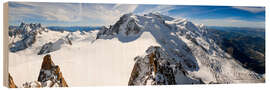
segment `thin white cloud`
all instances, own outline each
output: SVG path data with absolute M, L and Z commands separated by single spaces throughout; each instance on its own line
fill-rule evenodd
M 59 21 L 68 21 L 66 22 L 74 21 L 78 21 L 79 19 L 77 13 L 79 13 L 76 9 L 80 6 L 77 4 L 67 4 L 43 3 L 36 3 L 22 2 L 18 4 L 20 4 L 24 5 L 31 6 L 31 8 L 27 7 L 9 7 L 9 14 L 12 20 L 13 19 L 28 19 L 24 17 L 21 16 L 32 16 L 27 18 L 35 19 L 35 18 L 39 19 L 41 18 L 36 18 L 38 17 L 42 17 L 43 19 Z M 33 17 L 34 16 L 36 16 L 37 17 Z
M 236 7 L 236 6 L 232 8 L 234 8 L 247 11 L 254 13 L 258 13 L 266 10 L 264 9 L 266 8 L 260 7 L 248 7 L 238 6 Z
M 26 19 L 42 19 L 45 21 L 51 20 L 52 21 L 72 22 L 76 22 L 87 21 L 87 20 L 92 21 L 97 21 L 100 23 L 96 23 L 94 24 L 105 25 L 112 24 L 122 15 L 126 13 L 130 13 L 134 11 L 136 9 L 137 5 L 130 5 L 124 4 L 126 5 L 116 4 L 117 5 L 109 4 L 90 4 L 70 3 L 33 3 L 29 2 L 25 3 L 20 3 L 16 2 L 16 3 L 28 6 L 32 6 L 30 7 L 32 8 L 20 6 L 22 7 L 10 7 L 9 10 L 9 17 L 11 20 L 18 20 L 22 21 Z
M 261 28 L 265 28 L 265 22 L 263 21 L 248 21 L 236 19 L 230 18 L 227 18 L 223 19 L 194 19 L 190 21 L 194 21 L 192 22 L 199 24 L 203 24 L 209 26 L 220 26 L 235 27 L 248 27 Z
M 117 5 L 106 6 L 102 5 L 93 5 L 85 6 L 81 9 L 83 9 L 82 16 L 82 18 L 85 18 L 96 19 L 100 21 L 102 21 L 102 23 L 106 25 L 111 24 L 112 24 L 118 20 L 122 15 L 127 13 L 131 13 L 136 9 L 137 5 L 121 5 L 117 4 Z
M 157 5 L 155 6 L 146 7 L 144 6 L 139 7 L 143 10 L 137 13 L 140 14 L 145 14 L 153 12 L 156 12 L 161 13 L 166 15 L 166 13 L 167 15 L 169 11 L 175 9 L 175 6 L 171 5 Z

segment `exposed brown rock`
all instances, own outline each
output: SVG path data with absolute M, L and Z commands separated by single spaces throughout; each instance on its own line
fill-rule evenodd
M 62 87 L 68 87 L 68 86 L 62 74 L 62 72 L 60 72 L 60 67 L 59 69 L 58 65 L 55 71 L 55 72 L 57 76 L 57 80 L 60 81 L 59 86 Z
M 9 88 L 17 88 L 17 87 L 14 82 L 12 77 L 9 72 L 9 80 L 8 78 L 9 83 L 8 86 L 9 84 Z
M 129 80 L 128 85 L 135 85 L 133 82 L 133 80 L 134 82 L 137 77 L 138 77 L 139 73 L 139 67 L 138 63 L 135 63 L 135 64 L 131 73 L 130 79 Z
M 154 61 L 155 55 L 154 53 L 151 53 L 149 57 L 149 61 L 151 65 L 154 69 L 154 72 L 156 75 L 157 69 L 156 65 Z
M 42 69 L 48 70 L 53 68 L 53 66 L 55 66 L 52 60 L 50 55 L 49 54 L 47 55 L 43 58 L 43 60 L 41 68 Z
M 41 84 L 42 88 L 43 87 L 47 86 L 52 87 L 56 84 L 60 87 L 68 87 L 67 83 L 64 78 L 61 71 L 60 72 L 60 68 L 59 66 L 54 64 L 52 60 L 50 55 L 49 54 L 47 55 L 43 58 L 43 60 L 41 68 L 39 75 L 38 80 Z M 51 81 L 52 82 L 48 84 L 50 85 L 47 85 L 47 81 Z

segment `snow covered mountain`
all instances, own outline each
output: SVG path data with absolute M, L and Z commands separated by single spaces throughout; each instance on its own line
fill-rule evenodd
M 26 24 L 22 22 L 18 28 L 13 29 L 9 31 L 9 42 L 10 50 L 11 52 L 15 52 L 23 50 L 29 47 L 30 48 L 35 48 L 40 51 L 37 54 L 39 55 L 44 54 L 58 50 L 62 47 L 63 44 L 70 45 L 72 45 L 72 41 L 85 40 L 92 40 L 96 39 L 93 37 L 95 36 L 89 35 L 89 32 L 81 31 L 83 32 L 78 31 L 76 32 L 72 32 L 62 31 L 64 32 L 58 31 L 54 31 L 41 26 L 41 24 Z
M 21 23 L 19 27 L 15 29 L 11 30 L 9 30 L 9 37 L 10 35 L 9 41 L 10 51 L 13 52 L 14 52 L 25 49 L 25 48 L 30 47 L 34 42 L 35 44 L 36 39 L 36 36 L 39 34 L 43 34 L 41 33 L 46 31 L 47 30 L 40 25 L 42 24 L 31 24 L 33 23 L 29 24 Z
M 172 75 L 175 79 L 182 75 L 177 74 L 176 66 L 180 63 L 181 68 L 187 72 L 182 79 L 175 80 L 175 83 L 161 83 L 164 84 L 182 84 L 197 83 L 200 81 L 206 83 L 236 83 L 259 82 L 262 77 L 256 73 L 255 73 L 244 68 L 235 60 L 229 55 L 219 48 L 211 39 L 206 36 L 207 32 L 206 27 L 202 25 L 196 25 L 191 22 L 184 19 L 174 19 L 167 16 L 161 15 L 157 13 L 150 13 L 143 16 L 128 14 L 122 16 L 118 22 L 110 28 L 106 28 L 99 32 L 98 37 L 114 37 L 118 39 L 123 42 L 130 42 L 135 40 L 140 37 L 143 32 L 150 32 L 153 36 L 164 52 L 160 51 L 158 52 L 167 53 L 169 54 L 163 55 L 156 53 L 153 55 L 158 54 L 153 61 L 156 62 L 156 67 L 165 65 L 167 68 L 171 68 L 176 71 L 170 73 L 176 73 Z M 161 78 L 159 73 L 153 76 L 146 77 L 149 73 L 143 75 L 145 78 L 140 77 L 143 72 L 145 73 L 144 69 L 141 69 L 138 78 L 134 81 L 138 84 L 143 84 L 150 77 L 154 78 L 154 84 L 159 84 L 159 80 L 164 80 L 164 75 L 162 79 Z M 151 63 L 147 61 L 151 57 L 151 53 L 147 49 L 147 55 L 142 59 L 135 58 L 136 63 L 142 64 L 140 68 L 151 68 Z M 144 61 L 149 63 L 150 65 L 145 65 L 140 62 L 144 62 Z M 160 69 L 154 72 L 160 72 L 165 69 Z M 197 82 L 192 82 L 192 78 L 193 79 L 197 80 Z M 165 61 L 170 66 L 166 66 Z M 153 47 L 149 47 L 150 51 Z M 168 58 L 162 58 L 164 57 L 170 57 Z M 183 78 L 189 78 L 184 80 Z
M 33 26 L 26 24 L 21 24 L 20 28 L 14 30 L 16 31 L 23 30 L 22 33 L 10 36 L 10 52 L 9 56 L 10 60 L 9 67 L 10 65 L 9 71 L 13 78 L 16 85 L 20 85 L 27 81 L 31 81 L 38 77 L 30 75 L 33 75 L 40 70 L 35 68 L 40 66 L 44 55 L 49 53 L 55 62 L 59 65 L 69 86 L 109 85 L 160 85 L 193 84 L 228 83 L 249 83 L 264 82 L 264 77 L 252 71 L 250 71 L 244 68 L 232 57 L 217 46 L 212 39 L 207 37 L 207 31 L 205 25 L 198 25 L 184 19 L 171 17 L 155 13 L 151 13 L 143 15 L 137 15 L 129 13 L 122 16 L 115 24 L 108 27 L 103 27 L 99 30 L 84 32 L 85 31 L 69 32 L 66 31 L 62 32 L 53 31 L 41 27 L 41 25 L 33 25 Z M 25 68 L 24 72 L 20 74 L 21 68 Z M 21 27 L 25 27 L 27 29 L 21 29 Z M 34 34 L 30 34 L 30 32 L 35 32 Z

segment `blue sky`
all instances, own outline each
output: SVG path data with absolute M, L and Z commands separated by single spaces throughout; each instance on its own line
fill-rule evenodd
M 19 25 L 20 22 L 33 23 L 40 23 L 46 26 L 97 26 L 114 24 L 123 14 L 127 13 L 131 13 L 140 14 L 140 15 L 152 12 L 159 12 L 159 13 L 177 18 L 184 18 L 198 24 L 202 24 L 210 26 L 225 26 L 240 27 L 244 27 L 265 28 L 265 7 L 232 6 L 196 6 L 188 5 L 190 6 L 176 5 L 158 5 L 138 4 L 140 5 L 132 4 L 109 4 L 79 3 L 48 3 L 18 2 L 9 2 L 9 24 L 14 25 Z

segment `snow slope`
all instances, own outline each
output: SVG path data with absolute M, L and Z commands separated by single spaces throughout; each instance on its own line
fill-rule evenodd
M 152 36 L 149 32 L 144 32 L 138 40 L 132 42 L 126 43 L 121 42 L 116 38 L 109 40 L 98 39 L 93 43 L 90 42 L 93 40 L 78 41 L 74 40 L 72 45 L 64 45 L 58 50 L 50 53 L 55 64 L 59 65 L 67 82 L 71 86 L 78 86 L 101 85 L 127 85 L 134 62 L 133 60 L 135 56 L 139 55 L 143 55 L 145 50 L 151 45 L 158 45 Z M 42 61 L 43 55 L 38 55 L 33 53 L 35 48 L 33 47 L 25 50 L 14 53 L 9 53 L 9 63 L 10 67 L 9 70 L 11 74 L 14 78 L 14 82 L 19 85 L 21 85 L 27 81 L 32 81 L 37 80 L 38 74 Z

